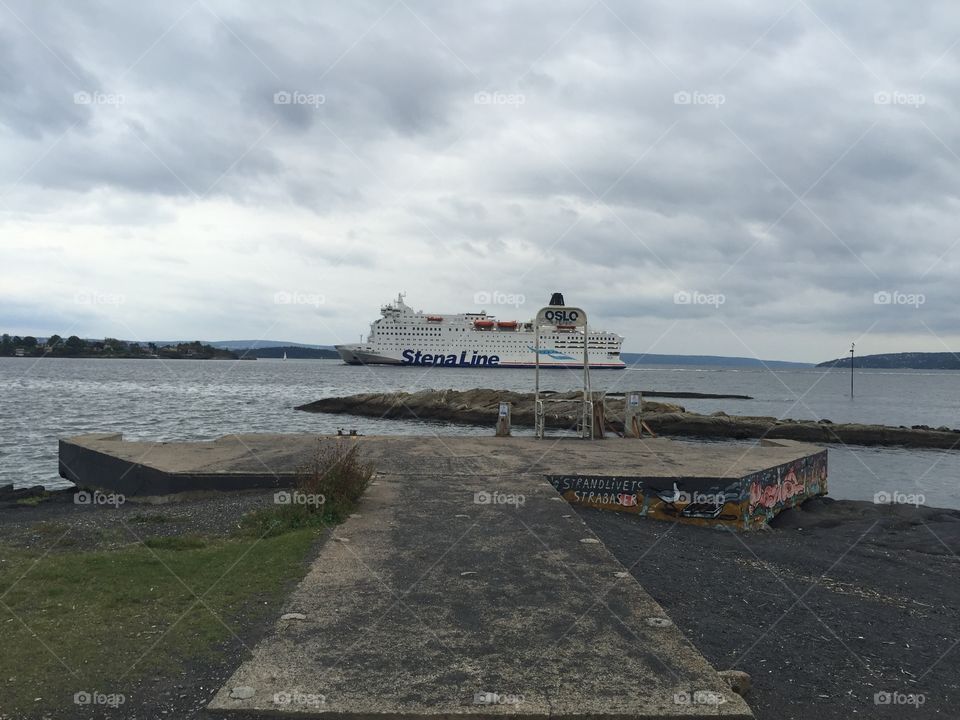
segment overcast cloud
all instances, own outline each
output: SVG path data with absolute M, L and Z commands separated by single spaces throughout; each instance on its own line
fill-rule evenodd
M 725 2 L 303 2 L 0 2 L 0 330 L 15 333 L 190 339 L 268 338 L 327 344 L 357 340 L 383 304 L 402 290 L 417 309 L 451 312 L 483 307 L 499 315 L 526 319 L 557 290 L 589 311 L 592 322 L 624 334 L 626 351 L 744 355 L 816 361 L 842 355 L 854 339 L 862 352 L 957 349 L 960 157 L 960 8 L 953 1 L 919 3 L 729 0 Z M 521 307 L 477 302 L 497 294 L 524 296 Z

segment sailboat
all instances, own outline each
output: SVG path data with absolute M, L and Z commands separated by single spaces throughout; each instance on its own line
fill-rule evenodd
M 288 353 L 284 352 L 282 360 L 283 359 L 285 362 L 287 359 L 287 354 Z

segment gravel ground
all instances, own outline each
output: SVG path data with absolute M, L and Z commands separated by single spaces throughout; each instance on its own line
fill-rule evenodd
M 627 515 L 579 507 L 578 513 L 718 670 L 737 669 L 751 674 L 754 688 L 746 697 L 759 720 L 878 718 L 960 718 L 960 613 L 960 512 L 823 499 L 780 515 L 772 531 L 747 534 L 646 520 Z
M 273 505 L 273 490 L 229 494 L 161 504 L 125 502 L 121 504 L 76 504 L 73 491 L 61 491 L 35 506 L 11 503 L 0 508 L 0 542 L 23 548 L 57 551 L 111 549 L 137 543 L 146 537 L 195 535 L 224 536 L 235 530 L 242 515 L 252 510 Z

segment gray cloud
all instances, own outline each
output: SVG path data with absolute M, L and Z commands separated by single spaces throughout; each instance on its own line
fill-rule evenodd
M 816 360 L 873 326 L 879 352 L 956 344 L 957 197 L 960 175 L 960 128 L 954 123 L 960 47 L 954 47 L 957 9 L 946 1 L 921 6 L 738 2 L 699 7 L 603 2 L 444 4 L 421 2 L 302 3 L 280 6 L 228 3 L 34 4 L 21 0 L 0 8 L 0 297 L 9 331 L 35 331 L 76 323 L 94 335 L 110 317 L 144 336 L 248 336 L 260 327 L 315 343 L 355 336 L 397 289 L 408 289 L 413 305 L 451 309 L 468 307 L 476 290 L 524 293 L 526 315 L 557 288 L 627 337 L 628 350 L 743 354 L 745 344 L 768 356 Z M 123 291 L 129 302 L 105 309 L 69 304 L 81 284 Z M 276 290 L 325 293 L 323 308 L 278 309 L 269 299 Z M 724 295 L 720 306 L 676 303 L 677 291 Z M 874 302 L 878 292 L 924 295 L 923 304 Z M 42 263 L 45 282 L 31 279 Z

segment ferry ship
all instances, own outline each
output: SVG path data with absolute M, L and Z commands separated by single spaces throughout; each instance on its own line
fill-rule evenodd
M 424 366 L 506 368 L 531 367 L 535 366 L 536 346 L 533 321 L 500 320 L 485 311 L 477 313 L 426 313 L 414 310 L 404 302 L 404 295 L 400 293 L 396 301 L 381 307 L 381 317 L 372 323 L 366 342 L 334 346 L 344 362 L 351 365 L 372 364 Z M 541 329 L 539 354 L 541 368 L 583 368 L 584 334 L 574 326 L 558 325 Z M 612 332 L 599 330 L 589 332 L 587 354 L 590 367 L 620 369 L 626 367 L 619 354 L 624 337 Z M 555 292 L 550 305 L 563 305 L 563 296 Z

